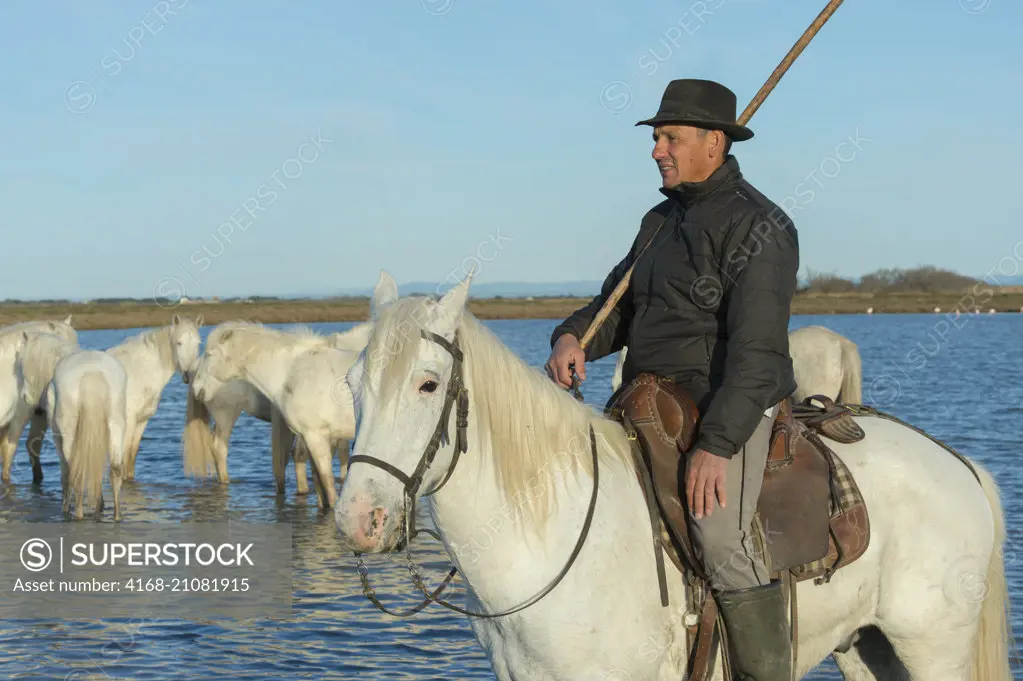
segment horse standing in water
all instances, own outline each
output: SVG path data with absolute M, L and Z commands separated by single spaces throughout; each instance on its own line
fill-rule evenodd
M 33 321 L 19 323 L 0 328 L 0 345 L 8 344 L 12 350 L 5 355 L 0 366 L 0 459 L 2 466 L 0 477 L 4 483 L 9 483 L 13 458 L 26 424 L 31 423 L 27 445 L 35 484 L 42 483 L 43 473 L 39 457 L 41 449 L 42 437 L 46 429 L 46 417 L 41 405 L 42 392 L 52 376 L 55 358 L 39 366 L 34 363 L 25 365 L 13 348 L 22 347 L 23 351 L 32 347 L 31 340 L 42 334 L 52 335 L 73 344 L 77 344 L 77 332 L 70 326 L 71 318 L 70 314 L 62 322 L 52 321 Z M 29 383 L 26 389 L 26 379 Z
M 466 581 L 467 607 L 474 614 L 496 614 L 524 603 L 533 604 L 506 616 L 469 620 L 500 681 L 563 679 L 682 679 L 688 654 L 685 627 L 685 576 L 669 568 L 669 607 L 661 606 L 647 510 L 623 427 L 579 402 L 516 356 L 466 310 L 468 279 L 436 301 L 420 297 L 398 298 L 395 282 L 383 273 L 373 296 L 374 329 L 367 348 L 346 376 L 354 399 L 357 428 L 349 472 L 335 508 L 335 520 L 346 548 L 362 553 L 389 552 L 409 543 L 415 503 L 422 497 L 447 552 Z M 848 681 L 895 678 L 917 681 L 1008 681 L 1007 592 L 1001 553 L 1006 531 L 997 487 L 991 475 L 973 461 L 977 474 L 936 443 L 906 425 L 880 418 L 857 418 L 866 438 L 852 444 L 828 443 L 855 477 L 870 513 L 872 539 L 865 553 L 819 586 L 811 580 L 796 583 L 799 607 L 796 677 L 802 677 L 831 653 Z M 971 578 L 987 586 L 981 599 L 960 590 Z M 719 646 L 714 678 L 723 678 Z M 554 577 L 567 566 L 563 579 L 548 591 Z M 505 519 L 502 532 L 494 530 L 494 519 Z M 478 548 L 483 533 L 490 539 L 488 548 Z
M 284 494 L 287 455 L 289 450 L 293 452 L 298 495 L 308 494 L 307 460 L 308 453 L 301 439 L 296 437 L 270 399 L 247 380 L 237 379 L 221 383 L 206 382 L 203 400 L 199 399 L 194 388 L 189 391 L 184 441 L 186 472 L 195 475 L 204 475 L 207 462 L 213 462 L 219 482 L 226 484 L 229 480 L 227 461 L 230 437 L 237 420 L 243 412 L 270 424 L 276 486 L 279 494 Z M 358 351 L 364 347 L 371 329 L 369 324 L 360 324 L 348 330 L 325 336 L 335 349 Z M 343 440 L 335 446 L 334 457 L 343 451 L 347 456 L 348 442 Z M 217 327 L 221 329 L 246 327 L 244 323 L 228 322 Z
M 823 394 L 835 401 L 850 404 L 862 404 L 862 365 L 857 345 L 849 339 L 825 327 L 816 325 L 799 328 L 789 333 L 790 355 L 792 359 L 797 388 L 792 397 L 794 401 L 801 401 L 812 395 Z
M 822 326 L 808 326 L 789 332 L 789 346 L 797 387 L 792 396 L 793 401 L 800 402 L 811 395 L 825 395 L 833 401 L 859 405 L 862 401 L 862 376 L 861 359 L 856 344 L 847 338 Z M 612 380 L 612 392 L 620 388 L 627 347 L 623 347 L 619 352 Z
M 26 421 L 31 417 L 31 425 L 26 445 L 29 453 L 33 474 L 33 484 L 40 484 L 43 478 L 40 457 L 42 443 L 48 424 L 46 413 L 46 391 L 54 375 L 57 363 L 66 356 L 80 349 L 77 340 L 51 333 L 41 333 L 29 335 L 26 331 L 24 335 L 24 343 L 15 367 L 18 378 L 20 399 L 16 417 L 8 433 L 22 430 Z M 4 455 L 5 471 L 9 469 L 17 440 L 15 435 Z
M 366 336 L 363 326 L 329 336 L 322 336 L 305 329 L 284 331 L 261 325 L 234 322 L 218 326 L 208 337 L 206 348 L 195 375 L 193 389 L 198 400 L 204 402 L 228 381 L 245 380 L 267 397 L 284 422 L 279 428 L 275 423 L 275 442 L 273 446 L 274 474 L 281 489 L 288 449 L 297 435 L 314 464 L 314 480 L 320 508 L 332 508 L 337 495 L 332 466 L 333 452 L 343 450 L 342 474 L 354 428 L 354 419 L 351 398 L 344 380 L 345 373 L 358 356 L 356 349 L 339 349 L 362 345 L 357 339 Z
M 175 373 L 180 373 L 186 385 L 198 362 L 201 339 L 198 328 L 203 324 L 201 314 L 196 320 L 184 319 L 175 314 L 169 325 L 146 331 L 126 340 L 105 351 L 121 363 L 128 377 L 127 401 L 128 438 L 125 444 L 125 462 L 123 474 L 125 480 L 134 480 L 135 463 L 143 434 L 148 422 L 156 412 L 164 390 Z
M 69 511 L 72 498 L 75 502 L 75 518 L 80 520 L 84 517 L 83 506 L 89 499 L 95 504 L 97 516 L 104 508 L 102 492 L 104 469 L 108 463 L 115 510 L 114 521 L 121 521 L 120 492 L 125 462 L 125 444 L 129 426 L 127 402 L 129 379 L 122 364 L 105 351 L 76 349 L 56 362 L 53 379 L 48 386 L 45 400 L 47 416 L 61 463 L 61 475 L 65 514 Z

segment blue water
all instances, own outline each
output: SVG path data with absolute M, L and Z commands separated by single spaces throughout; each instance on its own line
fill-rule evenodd
M 0 630 L 0 667 L 9 679 L 416 679 L 494 679 L 465 619 L 434 606 L 408 620 L 395 620 L 377 611 L 363 596 L 351 556 L 337 550 L 331 516 L 319 513 L 314 496 L 296 497 L 293 467 L 289 467 L 286 495 L 276 495 L 270 470 L 269 425 L 246 416 L 241 417 L 232 436 L 229 464 L 232 483 L 226 488 L 183 477 L 180 457 L 185 388 L 176 376 L 166 388 L 161 405 L 145 432 L 138 457 L 135 482 L 125 484 L 121 501 L 125 523 L 238 520 L 293 523 L 293 615 L 291 619 L 239 624 L 153 620 L 135 622 L 35 620 L 4 624 Z M 1014 546 L 1020 546 L 1019 460 L 1023 441 L 1023 314 L 968 316 L 951 325 L 943 315 L 836 315 L 795 317 L 791 328 L 822 323 L 858 343 L 863 360 L 864 400 L 929 431 L 990 468 L 1003 489 L 1010 545 L 1005 552 L 1014 613 L 1022 612 L 1023 574 Z M 59 463 L 49 442 L 43 451 L 45 481 L 34 488 L 24 448 L 16 456 L 13 479 L 0 502 L 0 522 L 62 522 Z M 548 339 L 556 320 L 487 321 L 500 338 L 532 365 L 541 366 L 549 353 Z M 416 602 L 401 558 L 375 555 L 368 560 L 378 592 L 395 595 L 393 606 L 401 609 Z M 590 365 L 583 389 L 587 402 L 601 406 L 609 396 L 614 356 Z M 448 564 L 431 539 L 416 545 L 428 583 L 439 583 Z M 104 349 L 141 330 L 80 331 L 81 346 Z M 809 679 L 839 678 L 829 660 Z M 321 331 L 342 330 L 351 324 L 310 325 Z M 1014 633 L 1023 633 L 1023 622 L 1014 618 Z M 104 523 L 111 520 L 112 507 L 108 504 Z

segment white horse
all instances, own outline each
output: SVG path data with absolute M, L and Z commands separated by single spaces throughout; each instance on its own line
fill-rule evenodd
M 77 338 L 50 333 L 31 334 L 23 331 L 24 343 L 15 366 L 19 387 L 19 403 L 8 434 L 9 439 L 4 442 L 3 461 L 4 469 L 8 474 L 20 433 L 27 421 L 32 420 L 26 445 L 29 453 L 33 474 L 33 484 L 41 484 L 43 477 L 40 456 L 43 440 L 48 424 L 46 414 L 46 393 L 55 371 L 56 365 L 61 359 L 79 349 Z
M 156 412 L 164 390 L 175 373 L 180 373 L 184 382 L 188 384 L 191 374 L 198 364 L 201 339 L 198 328 L 203 324 L 201 314 L 196 320 L 184 319 L 175 314 L 168 325 L 149 330 L 129 338 L 105 351 L 121 363 L 128 377 L 127 400 L 127 413 L 128 433 L 125 445 L 123 477 L 127 480 L 134 480 L 135 463 L 143 433 L 150 419 Z
M 853 404 L 862 404 L 862 371 L 861 358 L 856 344 L 844 336 L 822 326 L 808 326 L 792 331 L 789 335 L 790 355 L 792 359 L 797 389 L 792 396 L 794 400 L 800 401 L 814 394 L 823 394 L 838 402 Z
M 229 441 L 236 421 L 244 413 L 271 424 L 275 461 L 292 449 L 296 475 L 297 495 L 308 494 L 307 452 L 302 442 L 298 441 L 270 400 L 252 384 L 242 378 L 219 384 L 208 383 L 203 402 L 198 399 L 195 390 L 189 390 L 188 413 L 184 435 L 185 459 L 189 473 L 202 474 L 204 462 L 212 461 L 216 470 L 218 481 L 225 484 L 229 482 L 227 463 Z M 326 336 L 336 349 L 359 351 L 366 343 L 372 327 L 368 324 L 360 324 L 346 331 L 330 334 Z M 285 492 L 285 466 L 278 465 L 273 468 L 278 494 Z M 347 452 L 348 442 L 339 442 L 334 453 L 336 457 L 342 449 Z M 224 328 L 238 323 L 228 322 L 217 328 Z M 277 453 L 283 446 L 285 453 Z
M 26 424 L 31 420 L 32 424 L 27 444 L 33 472 L 33 483 L 42 483 L 43 476 L 39 455 L 41 447 L 41 439 L 46 427 L 45 414 L 40 408 L 38 391 L 34 390 L 27 396 L 22 389 L 23 378 L 19 378 L 19 369 L 17 354 L 12 349 L 16 346 L 21 347 L 38 334 L 52 334 L 74 344 L 77 340 L 77 332 L 70 326 L 71 316 L 62 321 L 34 321 L 18 323 L 0 328 L 0 345 L 8 344 L 12 351 L 6 354 L 0 366 L 0 459 L 2 466 L 0 477 L 4 483 L 10 483 L 10 472 L 13 458 Z M 38 379 L 33 384 L 40 392 L 52 376 L 52 364 L 40 375 L 31 374 L 29 379 Z
M 797 388 L 792 397 L 797 403 L 811 395 L 822 394 L 837 402 L 852 404 L 862 404 L 862 371 L 860 355 L 856 344 L 847 338 L 822 326 L 808 326 L 789 332 L 789 350 L 793 365 Z M 621 386 L 623 368 L 628 348 L 624 346 L 619 353 L 612 379 L 612 392 Z
M 365 553 L 389 552 L 401 545 L 407 487 L 394 473 L 410 476 L 417 469 L 439 423 L 456 362 L 444 343 L 457 343 L 468 400 L 467 449 L 452 470 L 457 412 L 449 414 L 448 434 L 411 496 L 430 493 L 423 501 L 448 554 L 465 579 L 467 609 L 493 614 L 514 607 L 541 593 L 567 561 L 577 541 L 595 484 L 589 437 L 594 437 L 599 457 L 599 485 L 592 524 L 576 560 L 558 586 L 521 612 L 493 619 L 469 619 L 499 681 L 684 679 L 686 651 L 684 579 L 667 559 L 670 607 L 661 607 L 647 512 L 623 428 L 569 395 L 513 353 L 467 311 L 468 279 L 437 300 L 410 297 L 399 300 L 393 280 L 384 276 L 373 294 L 378 317 L 363 360 L 354 365 L 347 378 L 356 403 L 357 427 L 351 467 L 335 508 L 335 520 L 346 548 Z M 968 467 L 932 441 L 909 428 L 884 418 L 859 418 L 867 437 L 856 444 L 829 443 L 855 476 L 870 513 L 871 544 L 863 555 L 820 586 L 809 580 L 797 583 L 799 615 L 796 679 L 833 653 L 847 681 L 896 678 L 918 681 L 1008 681 L 1007 591 L 1000 550 L 1006 534 L 998 490 L 992 476 L 979 466 L 980 485 Z M 985 586 L 984 599 L 959 590 L 968 579 Z M 719 652 L 713 678 L 723 678 Z M 436 336 L 420 337 L 419 326 Z
M 97 516 L 104 508 L 102 492 L 104 469 L 108 462 L 115 510 L 114 520 L 121 521 L 120 490 L 125 459 L 125 445 L 128 425 L 127 414 L 128 377 L 122 364 L 106 351 L 80 349 L 65 356 L 57 362 L 52 380 L 47 389 L 46 409 L 55 445 L 61 460 L 64 512 L 69 512 L 71 498 L 75 499 L 75 518 L 83 519 L 83 506 L 87 498 L 95 503 Z
M 200 402 L 207 402 L 207 395 L 215 395 L 223 383 L 241 380 L 248 382 L 269 399 L 274 426 L 273 465 L 278 491 L 282 490 L 287 453 L 296 437 L 314 463 L 314 479 L 320 507 L 332 507 L 336 497 L 332 464 L 332 452 L 341 451 L 343 473 L 354 428 L 350 394 L 344 382 L 344 375 L 358 355 L 359 339 L 368 336 L 365 325 L 330 336 L 322 336 L 305 329 L 284 331 L 257 324 L 233 322 L 216 327 L 210 334 L 192 388 Z M 298 468 L 299 456 L 296 451 L 296 474 L 303 477 Z

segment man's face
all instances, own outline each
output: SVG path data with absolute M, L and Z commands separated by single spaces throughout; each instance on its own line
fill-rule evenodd
M 674 187 L 683 182 L 699 182 L 707 179 L 721 163 L 724 140 L 724 135 L 719 131 L 709 131 L 686 125 L 662 125 L 654 128 L 653 133 L 654 147 L 651 155 L 657 163 L 662 179 L 662 185 L 666 188 Z

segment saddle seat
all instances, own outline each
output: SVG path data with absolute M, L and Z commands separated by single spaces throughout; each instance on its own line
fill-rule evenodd
M 793 638 L 796 624 L 793 583 L 813 578 L 818 585 L 829 581 L 835 572 L 857 560 L 867 550 L 870 538 L 869 519 L 865 503 L 850 470 L 823 440 L 845 443 L 857 442 L 865 436 L 849 406 L 836 404 L 826 396 L 815 395 L 795 405 L 789 398 L 781 402 L 773 425 L 763 483 L 754 520 L 754 543 L 775 579 L 784 581 L 791 596 Z M 712 633 L 719 622 L 713 598 L 707 598 L 706 576 L 690 541 L 684 495 L 685 470 L 682 453 L 690 450 L 696 437 L 699 412 L 694 402 L 674 382 L 651 374 L 641 374 L 629 384 L 620 387 L 606 405 L 604 414 L 622 424 L 631 443 L 637 472 L 651 518 L 652 531 L 677 569 L 688 577 L 687 612 L 701 614 L 698 622 L 688 622 L 692 655 L 690 679 L 708 675 Z M 656 552 L 663 605 L 668 605 L 661 552 Z

